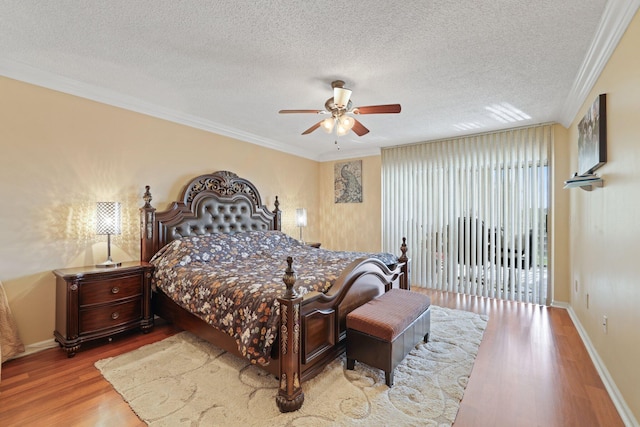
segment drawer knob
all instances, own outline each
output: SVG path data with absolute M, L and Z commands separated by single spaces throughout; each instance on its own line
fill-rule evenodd
M 118 312 L 114 312 L 111 314 L 111 318 L 114 320 L 115 320 L 119 317 L 119 313 Z
M 120 290 L 120 288 L 116 286 L 117 287 L 113 287 L 111 290 L 112 295 L 113 294 L 117 294 Z

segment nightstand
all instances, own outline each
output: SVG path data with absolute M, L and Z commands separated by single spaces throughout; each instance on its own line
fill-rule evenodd
M 147 333 L 153 326 L 153 316 L 151 312 L 151 279 L 153 268 L 152 264 L 137 262 L 128 262 L 119 267 L 111 268 L 81 267 L 55 270 L 56 282 L 56 327 L 54 338 L 67 353 L 68 357 L 74 356 L 83 342 L 111 336 L 118 333 L 138 328 Z

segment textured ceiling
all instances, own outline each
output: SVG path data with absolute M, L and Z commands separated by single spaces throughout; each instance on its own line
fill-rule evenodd
M 582 100 L 576 89 L 602 24 L 610 7 L 605 0 L 556 0 L 360 1 L 240 1 L 236 0 L 72 1 L 0 0 L 0 74 L 165 118 L 317 160 L 324 160 L 376 153 L 383 147 L 547 122 L 569 121 Z M 358 116 L 371 133 L 359 138 L 354 133 L 338 138 L 319 129 L 307 136 L 300 133 L 324 117 L 309 114 L 279 115 L 279 109 L 322 109 L 326 99 L 332 96 L 330 82 L 341 78 L 352 91 L 353 106 L 398 103 L 403 106 L 400 114 Z M 489 108 L 514 107 L 530 118 L 515 122 L 497 118 Z M 638 1 L 620 1 L 632 5 L 617 14 L 635 12 Z

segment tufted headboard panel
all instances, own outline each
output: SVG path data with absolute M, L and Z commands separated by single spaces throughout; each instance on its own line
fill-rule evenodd
M 264 218 L 252 212 L 251 205 L 247 200 L 240 199 L 232 201 L 220 200 L 215 197 L 199 198 L 198 203 L 194 208 L 195 214 L 195 218 L 187 218 L 182 222 L 172 226 L 167 226 L 166 233 L 168 241 L 183 237 L 197 235 L 207 235 L 217 233 L 232 233 L 241 231 L 262 230 L 266 230 L 270 229 L 270 223 L 264 221 Z
M 280 216 L 279 203 L 276 195 L 274 211 L 270 211 L 261 202 L 261 197 L 253 184 L 231 172 L 222 171 L 194 178 L 184 189 L 180 201 L 175 202 L 167 211 L 158 212 L 150 205 L 151 197 L 149 185 L 144 197 L 145 204 L 141 209 L 141 261 L 149 261 L 156 252 L 169 242 L 182 237 L 220 233 L 231 233 L 255 230 L 280 230 Z

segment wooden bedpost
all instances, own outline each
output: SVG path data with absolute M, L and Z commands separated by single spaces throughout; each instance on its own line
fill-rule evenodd
M 304 394 L 301 387 L 301 354 L 300 307 L 303 298 L 297 294 L 293 288 L 296 278 L 296 274 L 292 267 L 293 257 L 287 257 L 287 267 L 283 279 L 286 286 L 286 290 L 283 296 L 278 298 L 280 306 L 280 327 L 279 334 L 280 356 L 279 360 L 280 368 L 279 389 L 276 398 L 276 402 L 281 412 L 291 412 L 300 409 L 304 401 Z
M 407 250 L 406 239 L 407 238 L 403 237 L 401 247 L 401 255 L 397 260 L 405 264 L 401 268 L 403 273 L 402 278 L 400 282 L 400 288 L 410 290 L 410 276 L 411 270 L 410 266 L 411 262 L 411 259 L 407 257 Z
M 154 232 L 153 227 L 155 216 L 155 210 L 150 203 L 152 199 L 149 185 L 146 185 L 143 197 L 145 204 L 140 210 L 140 226 L 141 248 L 141 261 L 149 262 L 154 253 Z
M 281 211 L 279 208 L 280 203 L 278 199 L 278 196 L 276 194 L 274 203 L 275 209 L 273 210 L 274 218 L 274 230 L 281 231 Z

